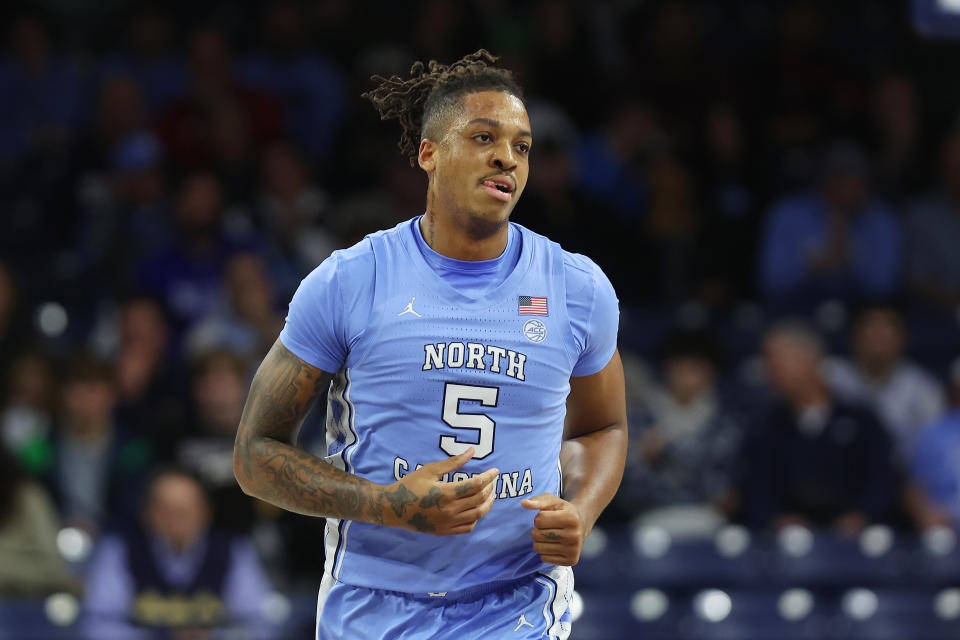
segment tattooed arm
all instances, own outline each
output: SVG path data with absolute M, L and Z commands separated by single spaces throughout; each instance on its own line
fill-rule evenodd
M 489 511 L 493 501 L 493 487 L 497 471 L 492 469 L 474 478 L 455 483 L 439 483 L 440 476 L 465 464 L 472 456 L 472 450 L 461 455 L 427 465 L 390 485 L 379 485 L 336 468 L 293 444 L 302 420 L 318 395 L 329 385 L 332 375 L 308 364 L 289 351 L 277 340 L 261 364 L 253 380 L 237 433 L 234 454 L 234 473 L 245 493 L 294 512 L 314 516 L 326 516 L 408 529 L 440 535 L 467 533 Z

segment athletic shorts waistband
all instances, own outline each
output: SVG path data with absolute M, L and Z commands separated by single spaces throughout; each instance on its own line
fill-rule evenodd
M 345 584 L 352 587 L 391 594 L 419 601 L 440 604 L 447 602 L 458 602 L 476 600 L 490 593 L 508 591 L 527 583 L 535 578 L 538 574 L 535 573 L 508 580 L 490 582 L 459 590 L 419 592 L 405 592 L 379 588 Z

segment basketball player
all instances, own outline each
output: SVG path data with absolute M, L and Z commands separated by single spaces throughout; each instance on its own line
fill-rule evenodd
M 318 600 L 317 639 L 568 638 L 573 565 L 577 563 L 584 540 L 620 484 L 627 438 L 623 372 L 616 346 L 618 306 L 611 284 L 595 264 L 508 220 L 526 184 L 533 137 L 520 89 L 508 71 L 492 65 L 497 60 L 482 50 L 450 65 L 415 63 L 409 79 L 373 77 L 381 85 L 367 94 L 384 119 L 398 119 L 403 128 L 400 148 L 428 174 L 426 213 L 335 253 L 304 279 L 291 301 L 285 327 L 254 377 L 235 443 L 235 474 L 245 492 L 291 511 L 326 518 L 326 565 Z M 327 457 L 318 458 L 292 444 L 313 398 L 328 388 Z

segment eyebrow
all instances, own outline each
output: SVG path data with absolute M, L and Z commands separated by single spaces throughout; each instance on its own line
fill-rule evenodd
M 494 128 L 501 128 L 503 124 L 496 120 L 488 118 L 480 117 L 481 118 L 476 118 L 467 123 L 467 128 L 475 124 L 485 124 Z M 532 137 L 531 131 L 525 130 L 520 130 L 518 135 L 525 137 Z

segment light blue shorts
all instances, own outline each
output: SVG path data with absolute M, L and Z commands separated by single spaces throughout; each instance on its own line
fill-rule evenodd
M 442 594 L 413 594 L 358 587 L 339 582 L 326 573 L 319 592 L 316 636 L 317 640 L 471 640 L 475 639 L 544 640 L 567 640 L 571 630 L 569 606 L 573 591 L 573 573 L 570 567 L 556 567 L 548 573 L 537 573 L 519 580 Z

